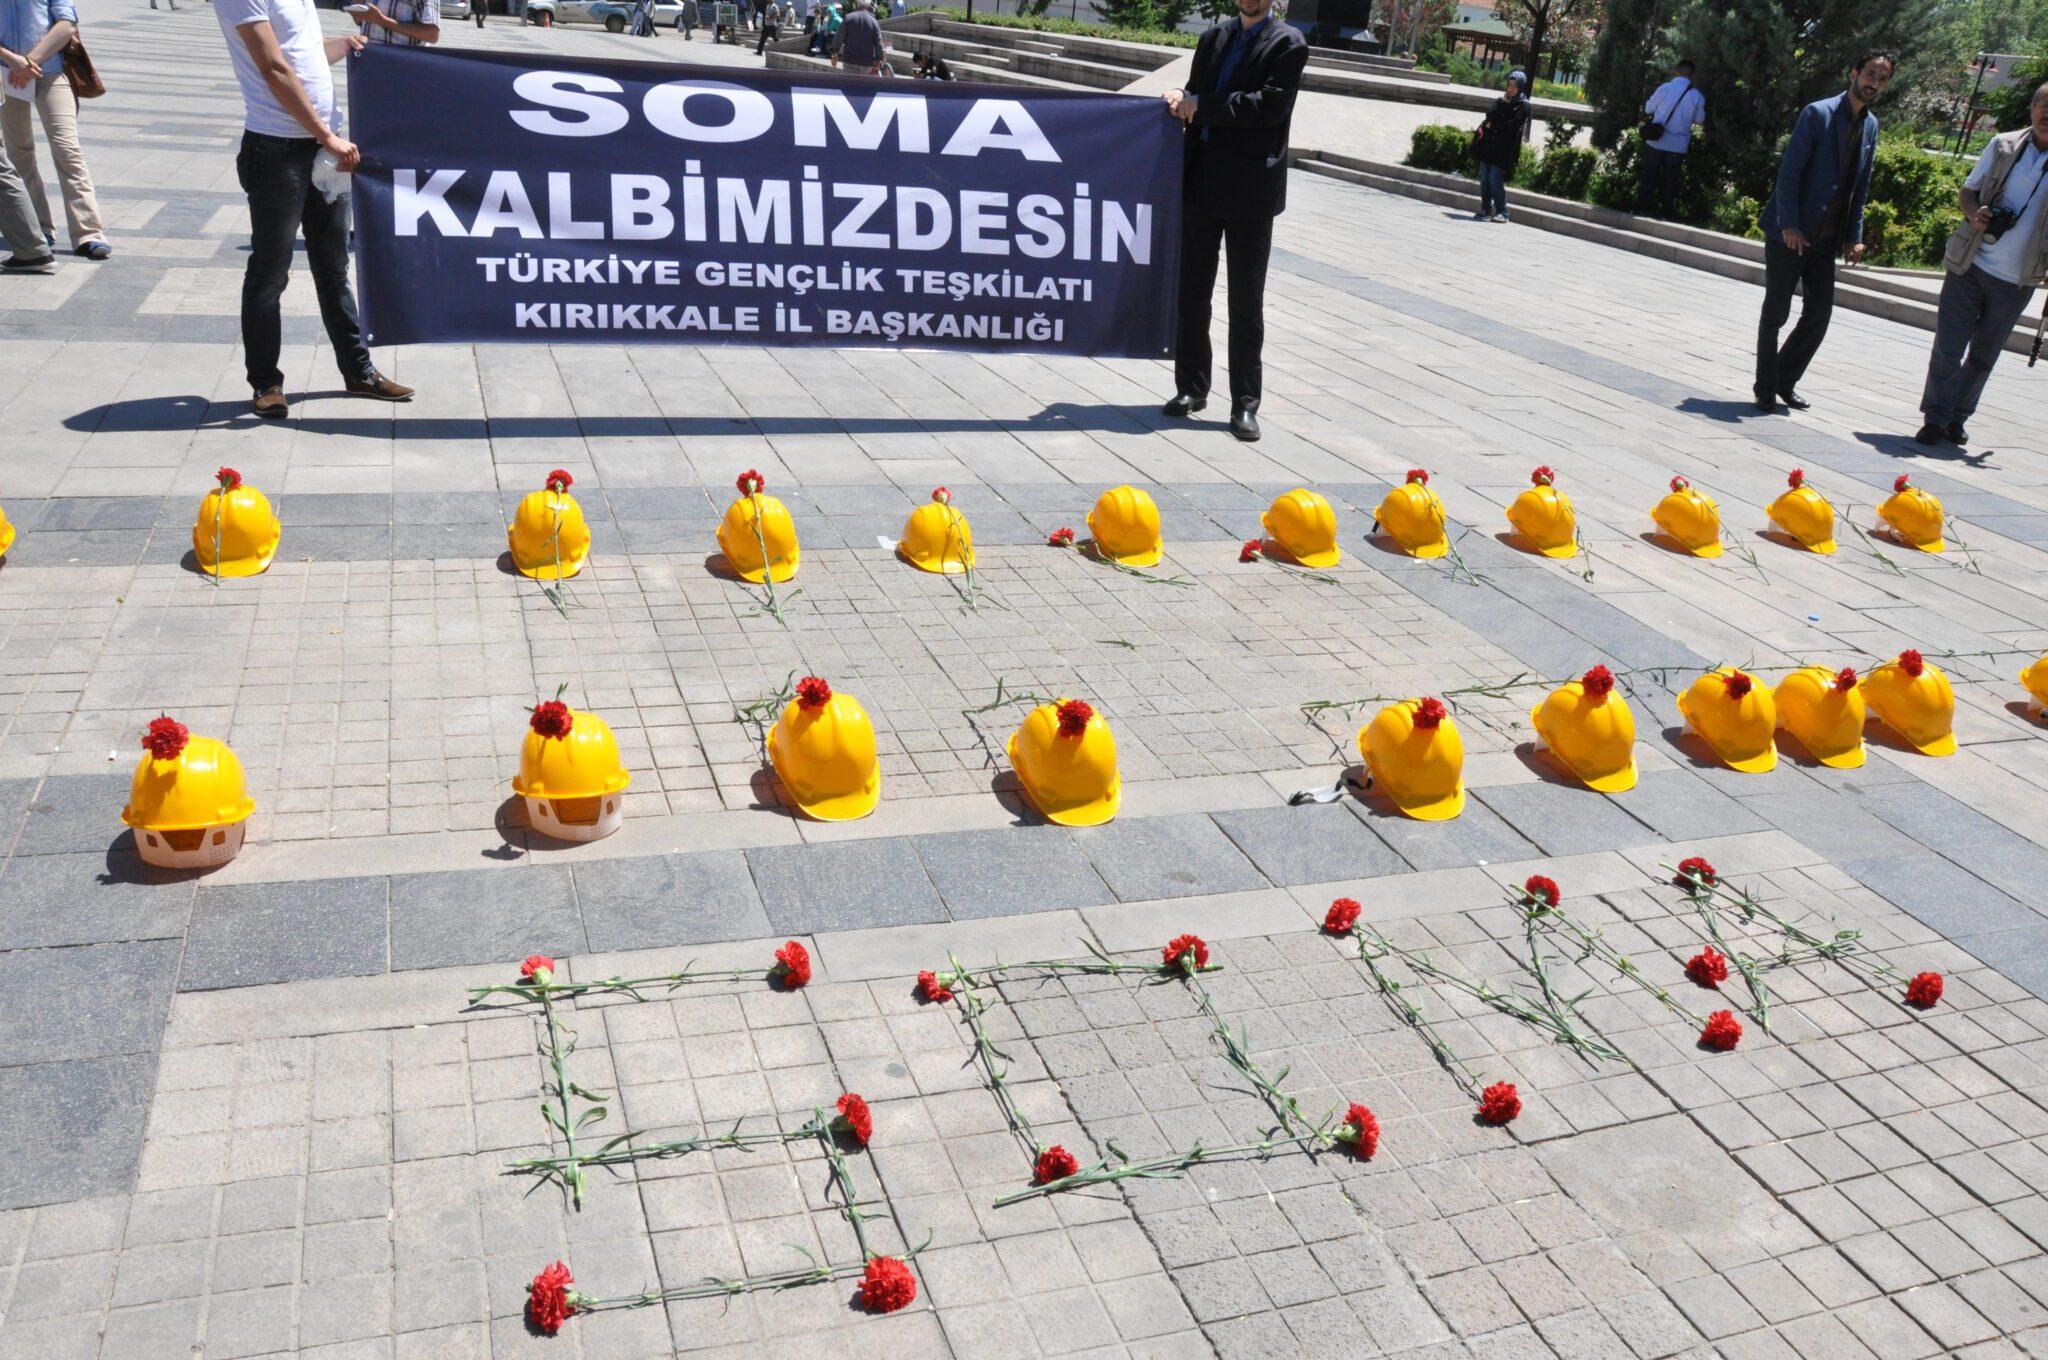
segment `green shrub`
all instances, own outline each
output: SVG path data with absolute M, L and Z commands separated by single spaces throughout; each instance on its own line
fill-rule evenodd
M 1528 185 L 1534 178 L 1540 165 L 1541 157 L 1533 145 L 1526 142 L 1519 148 L 1517 163 L 1508 177 L 1509 182 L 1521 185 Z
M 1471 154 L 1472 133 L 1469 129 L 1443 124 L 1427 124 L 1415 127 L 1411 140 L 1411 147 L 1405 163 L 1416 168 L 1447 173 L 1471 175 L 1475 172 L 1475 163 Z
M 1590 180 L 1587 198 L 1592 204 L 1611 209 L 1625 211 L 1632 208 L 1639 183 L 1642 142 L 1638 132 L 1632 128 L 1626 131 L 1614 147 L 1601 155 L 1598 167 Z
M 1528 187 L 1537 192 L 1577 201 L 1585 201 L 1601 155 L 1591 147 L 1553 146 L 1543 155 L 1531 174 L 1524 179 Z
M 1571 118 L 1557 118 L 1549 121 L 1546 128 L 1545 143 L 1547 150 L 1572 145 L 1585 124 Z
M 1956 195 L 1971 166 L 1963 160 L 1931 153 L 1908 142 L 1891 141 L 1881 143 L 1875 155 L 1870 187 L 1870 201 L 1887 204 L 1900 222 L 1916 220 L 1936 211 L 1954 212 Z
M 1760 223 L 1761 205 L 1754 197 L 1734 194 L 1732 189 L 1716 200 L 1709 217 L 1709 224 L 1713 230 L 1754 240 L 1762 238 Z

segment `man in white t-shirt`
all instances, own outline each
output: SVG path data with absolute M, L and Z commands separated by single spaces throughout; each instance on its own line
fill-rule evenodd
M 1655 207 L 1662 218 L 1674 217 L 1682 165 L 1689 148 L 1693 128 L 1705 122 L 1705 96 L 1693 82 L 1694 63 L 1683 59 L 1674 66 L 1672 77 L 1654 90 L 1644 103 L 1645 133 L 1654 127 L 1662 130 L 1660 136 L 1645 139 L 1638 190 L 1631 212 L 1640 216 Z
M 2034 288 L 2048 278 L 2048 83 L 2035 90 L 2029 109 L 2029 125 L 1992 138 L 1958 195 L 1964 219 L 1948 242 L 1935 338 L 1921 404 L 1924 423 L 1914 438 L 1923 445 L 1968 443 L 1966 425 L 2010 334 L 2031 299 Z
M 414 391 L 377 374 L 364 341 L 348 278 L 348 204 L 345 192 L 330 196 L 314 185 L 315 159 L 324 152 L 342 173 L 352 172 L 360 158 L 357 147 L 337 131 L 338 113 L 330 66 L 365 43 L 359 34 L 323 39 L 314 0 L 216 0 L 215 7 L 245 104 L 244 134 L 237 160 L 238 178 L 249 200 L 252 240 L 242 293 L 241 326 L 256 415 L 279 420 L 289 413 L 279 361 L 281 346 L 280 299 L 288 284 L 295 242 L 302 230 L 323 322 L 348 392 L 387 401 L 408 401 Z

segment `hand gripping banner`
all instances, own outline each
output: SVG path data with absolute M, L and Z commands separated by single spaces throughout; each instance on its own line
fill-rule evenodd
M 490 341 L 935 347 L 1157 357 L 1171 353 L 1179 238 L 1181 136 L 1157 98 L 773 72 L 749 73 L 525 54 L 446 52 L 376 44 L 350 60 L 350 113 L 363 160 L 355 176 L 357 268 L 366 338 L 373 344 Z

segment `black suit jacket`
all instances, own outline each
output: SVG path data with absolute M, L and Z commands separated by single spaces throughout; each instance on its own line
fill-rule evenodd
M 1191 205 L 1218 218 L 1276 216 L 1284 209 L 1291 115 L 1309 53 L 1301 32 L 1276 16 L 1270 16 L 1238 63 L 1226 89 L 1209 90 L 1227 38 L 1235 37 L 1241 20 L 1235 17 L 1209 28 L 1197 43 L 1187 90 L 1198 98 L 1196 112 L 1186 135 L 1185 192 Z

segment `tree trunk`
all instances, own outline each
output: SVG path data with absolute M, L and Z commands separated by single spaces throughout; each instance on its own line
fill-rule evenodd
M 1531 85 L 1524 91 L 1525 96 L 1533 96 L 1533 86 L 1538 77 L 1544 42 L 1550 22 L 1550 0 L 1546 0 L 1541 7 L 1529 6 L 1531 22 L 1528 61 L 1526 71 Z M 1533 117 L 1525 126 L 1525 139 L 1533 128 Z

